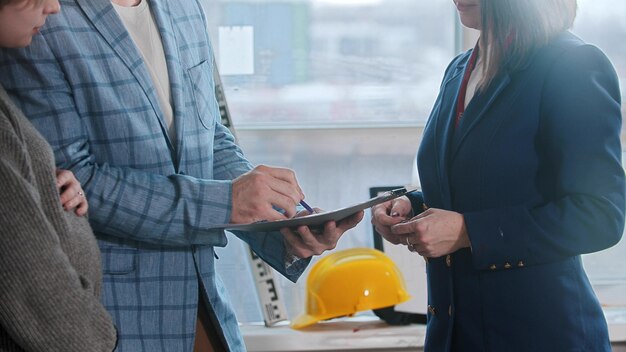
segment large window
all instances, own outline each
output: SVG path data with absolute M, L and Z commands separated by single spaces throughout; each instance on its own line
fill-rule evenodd
M 296 171 L 309 203 L 329 210 L 369 198 L 369 187 L 411 183 L 415 155 L 421 131 L 437 93 L 444 70 L 456 51 L 456 15 L 451 0 L 350 0 L 212 1 L 204 0 L 212 38 L 235 128 L 246 155 L 252 162 L 289 167 Z M 239 321 L 246 322 L 262 320 L 247 262 L 241 260 L 245 253 L 240 241 L 234 239 L 226 248 L 218 251 L 218 266 L 232 298 Z M 290 317 L 294 317 L 304 309 L 306 272 L 296 285 L 281 277 L 280 284 Z M 338 249 L 374 246 L 368 218 L 341 239 Z
M 426 120 L 445 66 L 454 52 L 454 17 L 449 0 L 422 1 L 408 0 L 299 0 L 257 1 L 243 0 L 239 1 L 206 1 L 208 16 L 213 26 L 211 31 L 218 60 L 226 74 L 223 78 L 233 115 L 239 128 L 250 127 L 295 126 L 299 127 L 360 126 L 374 123 L 415 125 Z M 232 44 L 237 39 L 244 44 Z
M 423 126 L 435 99 L 446 65 L 463 48 L 474 43 L 463 43 L 452 0 L 238 0 L 202 0 L 210 23 L 209 30 L 220 67 L 226 95 L 240 142 L 251 162 L 290 167 L 296 171 L 309 203 L 328 209 L 357 202 L 369 196 L 368 187 L 407 184 L 414 180 L 414 158 Z M 580 9 L 574 32 L 604 50 L 614 63 L 622 82 L 626 82 L 626 47 L 622 42 L 626 35 L 626 2 L 622 0 L 579 0 Z M 262 321 L 261 315 L 247 263 L 241 259 L 245 254 L 241 241 L 234 240 L 224 249 L 218 249 L 218 266 L 230 292 L 239 320 L 243 322 Z M 623 293 L 626 288 L 626 240 L 617 246 L 597 254 L 585 256 L 587 271 L 605 307 L 626 306 Z M 297 284 L 280 279 L 289 314 L 293 318 L 304 309 L 306 272 Z M 341 239 L 338 249 L 372 245 L 371 228 L 367 219 Z

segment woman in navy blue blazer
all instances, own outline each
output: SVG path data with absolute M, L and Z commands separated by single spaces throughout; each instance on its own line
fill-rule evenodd
M 482 32 L 475 48 L 456 57 L 446 70 L 439 94 L 425 128 L 418 154 L 418 166 L 422 191 L 374 208 L 372 222 L 386 239 L 395 244 L 404 244 L 427 259 L 429 315 L 425 351 L 610 351 L 607 327 L 601 308 L 583 269 L 581 254 L 602 250 L 617 244 L 623 233 L 626 188 L 621 160 L 621 127 L 620 94 L 617 76 L 607 57 L 597 48 L 568 33 L 576 14 L 576 0 L 455 0 L 462 24 Z

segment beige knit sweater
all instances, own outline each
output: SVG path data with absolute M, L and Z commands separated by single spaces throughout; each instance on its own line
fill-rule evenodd
M 0 86 L 0 351 L 74 351 L 78 352 L 113 351 L 116 341 L 116 333 L 110 317 L 99 301 L 101 280 L 100 259 L 97 244 L 86 218 L 77 216 L 72 212 L 63 210 L 55 183 L 56 179 L 53 155 L 50 146 L 10 101 L 4 90 Z

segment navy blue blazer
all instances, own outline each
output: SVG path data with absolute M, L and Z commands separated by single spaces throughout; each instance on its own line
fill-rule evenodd
M 426 351 L 610 351 L 607 328 L 601 308 L 583 269 L 580 255 L 608 248 L 619 241 L 623 231 L 626 188 L 621 160 L 621 129 L 620 94 L 617 76 L 607 57 L 597 48 L 566 32 L 536 52 L 524 68 L 501 74 L 484 93 L 476 96 L 470 101 L 459 126 L 454 129 L 454 115 L 460 85 L 471 51 L 457 56 L 446 70 L 440 92 L 426 126 L 418 154 L 418 163 L 422 192 L 410 195 L 414 208 L 420 210 L 423 202 L 430 207 L 452 210 L 463 214 L 472 246 L 441 258 L 430 258 L 427 265 L 429 305 Z

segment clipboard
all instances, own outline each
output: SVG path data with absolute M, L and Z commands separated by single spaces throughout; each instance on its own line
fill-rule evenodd
M 357 204 L 327 212 L 313 214 L 284 220 L 270 221 L 263 221 L 245 224 L 225 224 L 209 225 L 208 230 L 225 230 L 248 231 L 262 232 L 277 231 L 283 228 L 292 228 L 304 225 L 314 228 L 322 228 L 327 221 L 340 221 L 360 211 L 373 206 L 399 197 L 411 192 L 403 188 L 397 188 L 383 193 L 365 201 Z

